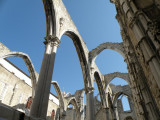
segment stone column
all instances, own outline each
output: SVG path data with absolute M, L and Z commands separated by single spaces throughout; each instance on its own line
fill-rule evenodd
M 109 108 L 105 107 L 107 108 L 102 108 L 104 113 L 104 117 L 103 120 L 110 120 L 110 119 L 114 120 L 111 116 L 110 118 L 109 112 Z
M 159 82 L 160 74 L 160 65 L 159 60 L 156 55 L 156 51 L 154 51 L 152 47 L 149 43 L 147 39 L 146 33 L 141 29 L 143 28 L 145 29 L 147 25 L 146 26 L 147 22 L 144 17 L 142 12 L 138 11 L 136 7 L 132 1 L 131 3 L 131 9 L 126 3 L 126 6 L 121 6 L 124 8 L 127 6 L 128 9 L 125 11 L 124 9 L 124 12 L 125 12 L 128 19 L 131 20 L 130 24 L 130 28 L 131 28 L 135 36 L 137 41 L 136 41 L 137 43 L 136 48 L 140 49 L 140 50 L 142 53 L 144 57 L 146 63 L 150 65 L 149 66 L 156 81 L 159 88 L 160 88 L 160 80 Z M 142 24 L 142 26 L 139 25 Z M 133 9 L 133 13 L 132 11 Z
M 85 115 L 84 110 L 84 96 L 80 96 L 79 100 L 80 98 L 80 110 L 78 114 L 79 114 L 78 117 L 79 119 L 77 120 L 84 120 L 84 113 Z
M 130 65 L 129 67 L 131 67 L 128 69 L 134 69 L 130 71 L 132 71 L 132 75 L 137 82 L 134 86 L 138 88 L 139 93 L 137 92 L 140 96 L 140 100 L 137 96 L 138 99 L 137 99 L 141 105 L 144 111 L 145 116 L 146 120 L 148 117 L 154 119 L 155 119 L 159 118 L 157 106 L 154 100 L 156 97 L 153 100 L 153 98 L 148 85 L 147 80 L 144 74 L 145 70 L 146 69 L 150 69 L 150 70 L 154 77 L 154 79 L 152 79 L 152 84 L 155 83 L 156 83 L 155 87 L 156 85 L 160 86 L 160 80 L 159 82 L 160 75 L 159 70 L 160 72 L 160 63 L 158 62 L 159 58 L 156 55 L 156 53 L 150 44 L 148 37 L 143 29 L 144 28 L 145 29 L 147 25 L 147 21 L 145 21 L 145 18 L 143 13 L 137 9 L 132 0 L 130 0 L 130 2 L 129 4 L 127 0 L 122 0 L 121 3 L 122 9 L 126 15 L 126 19 L 127 18 L 125 22 L 128 21 L 130 22 L 129 25 L 131 31 L 132 31 L 136 38 L 135 45 L 134 43 L 135 47 L 136 50 L 132 53 L 127 55 L 129 56 L 132 54 L 135 56 L 128 58 L 129 59 L 128 61 Z M 147 67 L 146 68 L 142 70 L 136 56 L 134 55 L 135 53 L 135 51 L 139 53 L 141 55 L 137 55 L 142 59 L 144 63 L 147 63 Z M 133 42 L 134 41 L 130 41 L 132 45 Z M 141 60 L 141 65 L 143 65 L 142 61 Z M 153 88 L 156 89 L 156 87 Z M 159 102 L 158 100 L 157 104 Z M 155 78 L 155 82 L 154 81 Z
M 46 46 L 44 55 L 42 63 L 39 77 L 38 82 L 36 87 L 35 96 L 33 100 L 33 102 L 31 108 L 30 116 L 34 118 L 37 118 L 42 120 L 46 119 L 46 117 L 48 105 L 49 96 L 51 83 L 53 70 L 54 66 L 55 57 L 57 49 L 57 48 L 59 45 L 60 41 L 56 36 L 50 35 L 45 38 L 46 41 L 44 43 Z
M 95 120 L 95 116 L 94 111 L 95 110 L 94 107 L 94 91 L 93 90 L 95 89 L 93 89 L 89 90 L 86 94 L 86 99 L 87 101 L 86 102 L 87 106 L 86 104 L 87 109 L 86 113 L 87 119 L 85 120 Z

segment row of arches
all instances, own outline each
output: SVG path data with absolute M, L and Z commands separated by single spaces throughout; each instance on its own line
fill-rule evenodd
M 62 1 L 57 2 L 55 1 L 49 1 L 43 0 L 46 18 L 46 35 L 49 39 L 45 41 L 48 42 L 55 38 L 60 40 L 63 35 L 66 35 L 71 38 L 76 49 L 79 59 L 82 71 L 84 83 L 84 87 L 86 94 L 91 94 L 89 93 L 93 91 L 93 79 L 94 77 L 97 84 L 101 99 L 102 107 L 107 107 L 107 97 L 105 91 L 106 86 L 104 86 L 105 84 L 104 80 L 102 79 L 103 77 L 98 69 L 94 63 L 96 56 L 105 49 L 110 49 L 114 50 L 118 52 L 125 58 L 124 48 L 123 47 L 123 43 L 106 43 L 102 44 L 93 50 L 91 51 L 88 50 L 86 45 L 85 44 L 78 31 L 71 19 L 65 7 L 62 2 Z M 62 112 L 62 114 L 65 114 L 66 107 L 64 98 L 61 93 L 61 91 L 57 83 L 56 82 L 52 82 L 53 86 L 54 86 L 58 96 L 60 103 L 60 108 Z M 69 99 L 68 97 L 69 101 L 68 104 L 72 103 L 75 107 L 77 110 L 77 103 L 75 99 Z M 34 92 L 35 90 L 36 84 L 34 76 L 34 74 L 31 74 L 33 83 L 32 82 L 33 90 Z M 30 73 L 34 73 L 34 69 L 29 69 Z M 92 112 L 90 116 L 93 116 L 94 112 L 93 114 Z M 30 68 L 34 68 L 31 65 Z M 12 55 L 15 56 L 19 56 L 17 55 Z M 23 58 L 27 58 L 29 57 L 25 57 Z M 33 91 L 33 95 L 34 97 L 34 93 Z M 27 62 L 28 63 L 31 61 Z
M 94 73 L 94 76 L 96 78 L 96 81 L 98 85 L 98 87 L 100 92 L 100 95 L 101 95 L 101 99 L 103 102 L 102 102 L 102 107 L 103 105 L 106 106 L 106 100 L 105 99 L 106 99 L 105 93 L 104 90 L 105 90 L 104 85 L 102 82 L 101 76 L 99 72 L 96 72 Z M 2 56 L 2 58 L 9 57 L 11 53 L 9 53 L 8 55 L 5 56 L 6 55 Z M 15 55 L 14 52 L 12 56 L 18 56 L 19 57 L 20 55 L 19 54 L 21 53 L 18 54 L 17 55 Z M 55 83 L 52 83 L 54 85 Z M 60 95 L 58 94 L 58 95 Z M 18 55 L 19 55 L 19 56 Z M 60 100 L 61 101 L 61 100 Z

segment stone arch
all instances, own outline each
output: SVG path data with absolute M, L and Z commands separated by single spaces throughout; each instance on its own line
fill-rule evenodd
M 90 80 L 88 76 L 90 76 L 89 73 L 90 73 L 89 70 L 87 59 L 86 49 L 85 48 L 84 43 L 82 39 L 76 32 L 72 31 L 68 31 L 66 30 L 65 32 L 65 29 L 60 37 L 61 39 L 61 36 L 65 35 L 72 39 L 74 45 L 79 59 L 82 71 L 84 82 L 84 87 L 86 92 L 88 87 L 92 87 L 92 83 L 91 78 Z
M 13 57 L 13 56 L 17 57 L 21 57 L 24 61 L 27 67 L 31 78 L 32 86 L 32 97 L 34 97 L 35 93 L 36 85 L 37 81 L 36 72 L 33 65 L 31 60 L 27 54 L 20 52 L 9 52 L 5 54 L 4 54 L 1 56 L 0 57 L 1 58 Z
M 62 109 L 64 110 L 65 105 L 64 107 L 64 98 L 63 98 L 61 90 L 57 82 L 56 81 L 52 81 L 51 83 L 55 89 L 57 93 L 57 96 L 59 100 L 60 105 L 59 103 L 60 109 Z
M 114 78 L 119 77 L 117 78 L 122 78 L 124 80 L 129 84 L 130 82 L 129 75 L 130 74 L 126 73 L 115 72 L 113 73 L 102 75 L 104 79 L 105 85 L 105 91 L 108 85 Z
M 44 7 L 45 11 L 46 23 L 46 34 L 47 36 L 50 35 L 56 34 L 56 27 L 57 29 L 56 22 L 56 16 L 55 11 L 56 13 L 55 8 L 55 7 L 52 0 L 42 0 L 43 2 Z
M 96 48 L 89 52 L 89 60 L 92 67 L 92 64 L 95 60 L 98 54 L 99 54 L 105 49 L 111 49 L 121 54 L 125 60 L 125 55 L 124 51 L 123 42 L 119 43 L 115 43 L 108 42 L 100 44 L 97 48 Z
M 68 107 L 70 104 L 74 106 L 73 112 L 74 110 L 76 114 L 76 119 L 79 120 L 80 114 L 80 106 L 78 106 L 78 101 L 77 103 L 76 96 L 75 98 L 73 94 L 72 96 L 69 97 L 65 97 L 65 112 L 67 112 L 68 108 Z
M 74 95 L 74 96 L 76 99 L 77 103 L 81 110 L 84 108 L 82 108 L 84 103 L 84 98 L 85 90 L 83 89 L 79 90 L 77 90 Z M 82 104 L 82 102 L 83 102 L 83 103 Z
M 116 93 L 116 94 L 113 100 L 113 103 L 114 107 L 117 101 L 119 96 L 124 95 L 129 98 L 131 98 L 131 95 L 127 94 L 129 93 L 123 92 L 120 92 Z
M 78 114 L 79 109 L 77 101 L 75 97 L 70 97 L 67 99 L 67 103 L 65 108 L 67 109 L 67 107 L 70 103 L 71 104 L 75 107 L 75 109 Z
M 55 36 L 60 39 L 62 37 L 60 36 L 66 35 L 72 39 L 78 55 L 81 66 L 82 71 L 83 75 L 85 89 L 86 93 L 88 91 L 88 87 L 92 87 L 93 85 L 93 81 L 91 81 L 89 68 L 88 65 L 88 49 L 85 44 L 80 35 L 78 31 L 65 7 L 65 6 L 62 1 L 50 0 L 47 1 L 43 0 L 44 7 L 45 11 L 46 19 L 46 23 L 47 35 L 45 36 Z
M 101 100 L 102 106 L 107 107 L 106 102 L 106 97 L 104 89 L 102 82 L 102 80 L 98 72 L 96 72 L 94 73 L 95 81 L 96 81 L 99 92 Z

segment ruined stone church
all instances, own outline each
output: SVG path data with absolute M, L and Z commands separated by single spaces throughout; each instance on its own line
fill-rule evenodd
M 114 4 L 117 12 L 116 17 L 120 27 L 120 31 L 123 42 L 121 43 L 116 43 L 108 42 L 98 45 L 98 47 L 90 51 L 88 49 L 65 7 L 62 0 L 42 0 L 44 5 L 44 9 L 46 17 L 46 28 L 47 26 L 45 41 L 45 49 L 42 63 L 40 73 L 37 73 L 34 68 L 31 60 L 28 55 L 22 52 L 18 52 L 12 51 L 2 43 L 0 43 L 0 120 L 160 120 L 160 0 L 110 0 L 110 2 Z M 82 71 L 84 82 L 84 88 L 78 90 L 73 94 L 62 92 L 57 81 L 52 81 L 52 77 L 56 52 L 61 40 L 61 35 L 66 35 L 72 39 L 78 55 Z M 105 49 L 110 49 L 114 50 L 122 55 L 127 65 L 128 73 L 124 73 L 116 72 L 104 75 L 102 75 L 95 62 L 96 57 Z M 30 76 L 26 74 L 6 58 L 13 56 L 21 57 L 27 66 Z M 124 86 L 109 84 L 116 76 L 123 79 L 129 84 Z M 122 96 L 126 96 L 129 102 L 130 110 L 126 111 L 123 110 L 122 101 Z M 99 92 L 97 96 L 94 96 L 94 81 L 97 84 Z M 57 92 L 57 96 L 49 92 L 52 85 Z M 86 106 L 84 103 L 84 96 L 86 96 Z M 74 107 L 68 107 L 71 103 Z M 100 95 L 100 100 L 97 99 Z

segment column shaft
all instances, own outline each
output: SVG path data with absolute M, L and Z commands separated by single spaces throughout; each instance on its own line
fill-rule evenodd
M 46 46 L 44 55 L 42 63 L 39 77 L 38 82 L 36 87 L 35 96 L 33 100 L 33 102 L 31 108 L 30 116 L 34 118 L 45 119 L 46 119 L 47 110 L 48 106 L 48 102 L 49 98 L 50 90 L 51 83 L 53 70 L 55 58 L 56 52 L 58 45 L 59 41 L 57 37 L 51 36 L 47 36 L 46 39 Z
M 92 90 L 90 93 L 89 91 L 86 95 L 87 103 L 87 112 L 86 110 L 87 114 L 86 113 L 87 116 L 87 120 L 95 120 L 94 107 L 94 100 L 93 93 L 94 93 Z

